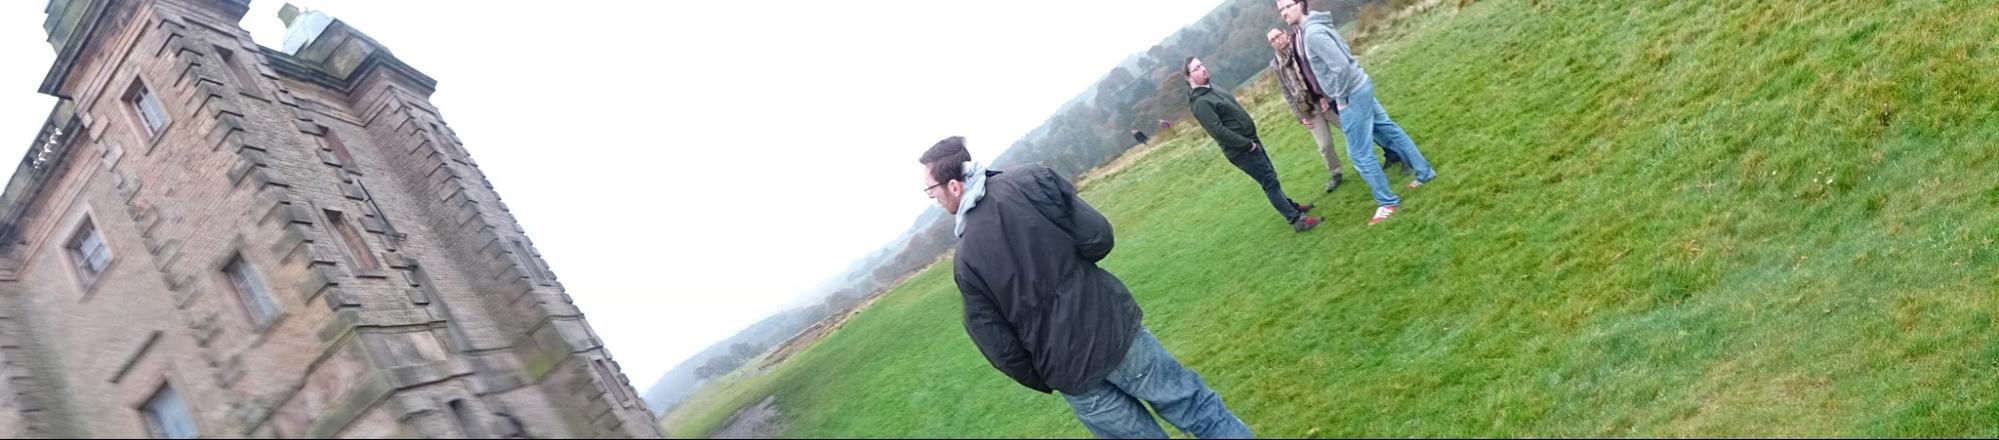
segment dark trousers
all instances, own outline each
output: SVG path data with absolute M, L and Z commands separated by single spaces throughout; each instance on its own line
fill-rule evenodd
M 1385 146 L 1381 146 L 1381 154 L 1383 159 L 1381 163 L 1384 169 L 1392 168 L 1399 165 L 1406 167 L 1408 166 L 1401 156 L 1392 149 Z M 1336 156 L 1328 154 L 1329 160 L 1328 170 L 1334 174 L 1339 174 L 1339 166 L 1336 159 L 1331 158 Z M 1339 118 L 1338 111 L 1334 111 L 1325 117 L 1337 125 Z M 1328 127 L 1333 131 L 1338 131 L 1342 128 L 1340 126 Z M 1322 146 L 1322 154 L 1330 153 L 1326 148 Z M 1314 133 L 1315 139 L 1320 135 L 1315 131 Z
M 1393 167 L 1405 163 L 1401 156 L 1391 149 L 1384 147 L 1381 150 L 1383 158 L 1383 162 L 1382 162 L 1384 169 Z
M 1287 223 L 1294 223 L 1302 216 L 1293 201 L 1287 197 L 1281 187 L 1278 176 L 1267 154 L 1267 148 L 1249 152 L 1240 152 L 1228 155 L 1228 160 L 1256 181 L 1262 188 L 1272 205 Z

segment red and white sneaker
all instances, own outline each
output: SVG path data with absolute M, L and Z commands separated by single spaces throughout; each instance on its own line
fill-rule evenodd
M 1398 206 L 1383 206 L 1378 208 L 1374 215 L 1368 224 L 1371 226 L 1379 223 L 1385 220 L 1392 215 L 1399 209 Z
M 1314 228 L 1321 223 L 1322 219 L 1321 217 L 1309 216 L 1303 216 L 1297 221 L 1292 223 L 1295 232 L 1303 232 Z

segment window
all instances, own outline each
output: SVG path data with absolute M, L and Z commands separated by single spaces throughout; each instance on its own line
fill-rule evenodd
M 342 166 L 351 167 L 355 165 L 354 161 L 349 150 L 342 140 L 328 126 L 318 126 L 319 133 L 326 146 L 335 156 Z
M 248 262 L 238 254 L 223 270 L 254 324 L 260 328 L 268 325 L 278 316 L 278 308 L 265 288 L 262 279 Z
M 609 393 L 616 397 L 619 402 L 628 406 L 630 402 L 630 396 L 627 395 L 625 388 L 619 378 L 608 366 L 605 360 L 601 359 L 593 360 L 595 367 L 605 383 Z
M 353 227 L 340 211 L 324 210 L 325 215 L 335 232 L 339 237 L 348 256 L 358 269 L 379 269 L 379 262 L 370 250 L 363 238 Z
M 141 121 L 148 136 L 157 136 L 170 121 L 164 108 L 161 103 L 153 93 L 141 83 L 135 82 L 125 99 L 130 104 Z
M 190 439 L 200 437 L 185 404 L 175 390 L 169 385 L 163 385 L 140 407 L 152 437 L 167 439 Z
M 550 274 L 546 273 L 536 260 L 522 241 L 515 239 L 512 242 L 519 263 L 528 270 L 533 279 L 538 282 L 545 282 L 549 280 Z
M 215 48 L 219 56 L 228 67 L 237 87 L 243 91 L 252 92 L 258 90 L 255 81 L 256 76 L 252 74 L 237 58 L 234 52 L 228 49 L 217 46 Z
M 79 279 L 87 286 L 93 285 L 110 264 L 112 257 L 101 235 L 90 219 L 86 218 L 74 233 L 65 247 L 78 272 Z

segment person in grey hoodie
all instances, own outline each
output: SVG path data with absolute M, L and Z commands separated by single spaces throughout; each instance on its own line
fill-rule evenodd
M 1271 28 L 1266 36 L 1274 51 L 1274 57 L 1268 68 L 1276 79 L 1292 113 L 1308 131 L 1318 147 L 1330 175 L 1325 191 L 1330 193 L 1343 182 L 1342 166 L 1339 156 L 1344 147 L 1333 133 L 1339 125 L 1337 113 L 1333 112 L 1329 99 L 1325 98 L 1307 72 L 1304 54 L 1295 43 L 1296 29 Z M 1382 148 L 1383 169 L 1395 170 L 1401 161 L 1394 151 Z
M 1277 0 L 1278 13 L 1287 23 L 1301 28 L 1298 44 L 1303 46 L 1310 75 L 1337 111 L 1341 128 L 1347 140 L 1348 157 L 1369 187 L 1379 207 L 1368 224 L 1377 224 L 1396 212 L 1401 202 L 1392 190 L 1382 167 L 1368 148 L 1369 144 L 1377 144 L 1400 155 L 1412 170 L 1415 178 L 1407 187 L 1412 190 L 1436 178 L 1436 173 L 1409 137 L 1388 115 L 1374 95 L 1374 86 L 1369 76 L 1363 71 L 1348 44 L 1338 33 L 1330 12 L 1308 12 L 1307 0 Z

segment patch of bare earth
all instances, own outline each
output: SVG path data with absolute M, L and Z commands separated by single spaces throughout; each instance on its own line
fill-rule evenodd
M 774 438 L 785 429 L 777 420 L 779 413 L 775 403 L 775 397 L 771 396 L 756 404 L 745 408 L 730 417 L 722 429 L 710 437 L 717 439 L 759 439 Z

